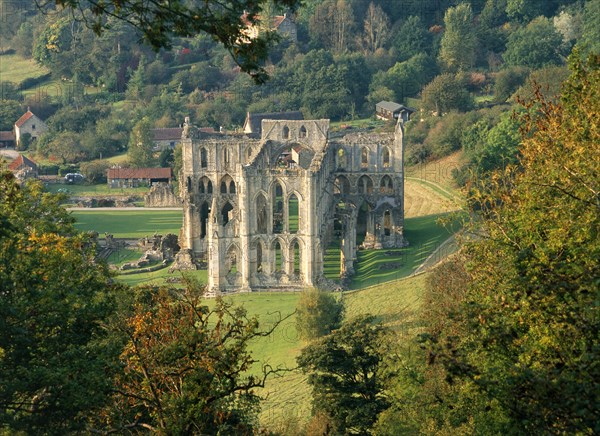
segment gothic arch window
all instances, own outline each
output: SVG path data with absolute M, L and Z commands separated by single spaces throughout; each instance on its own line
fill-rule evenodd
M 383 168 L 389 168 L 391 165 L 391 156 L 389 148 L 385 147 L 383 148 L 382 157 L 382 164 Z
M 231 159 L 230 152 L 230 151 L 228 147 L 226 147 L 223 151 L 223 162 L 226 168 L 227 167 L 228 167 L 230 163 L 230 157 Z
M 256 245 L 256 271 L 258 272 L 262 272 L 263 268 L 263 251 L 262 244 L 259 240 Z
M 288 126 L 287 125 L 283 127 L 282 135 L 283 139 L 289 139 L 289 133 L 290 131 Z
M 206 186 L 206 193 L 208 194 L 212 194 L 213 192 L 213 188 L 212 183 L 209 179 Z
M 290 233 L 297 233 L 299 229 L 300 225 L 299 208 L 299 202 L 298 197 L 293 193 L 288 200 L 288 228 Z
M 267 200 L 263 194 L 259 194 L 256 199 L 256 225 L 257 233 L 262 234 L 266 234 L 268 231 L 268 215 Z
M 208 154 L 206 148 L 202 147 L 200 151 L 201 168 L 207 168 L 208 164 Z
M 284 260 L 283 257 L 283 253 L 281 245 L 279 241 L 275 241 L 273 245 L 273 249 L 272 249 L 274 256 L 274 266 L 273 270 L 277 272 L 278 271 L 282 271 L 283 269 Z
M 192 181 L 191 177 L 187 177 L 187 191 L 190 192 L 192 191 Z
M 228 274 L 233 274 L 237 273 L 238 268 L 237 270 L 238 252 L 237 248 L 235 245 L 231 245 L 228 250 L 227 253 L 227 264 Z
M 345 150 L 342 146 L 338 149 L 337 156 L 337 168 L 341 169 L 345 169 L 347 166 L 347 155 Z
M 200 208 L 200 237 L 203 238 L 206 236 L 207 232 L 207 225 L 210 211 L 209 206 L 207 202 L 203 202 L 203 203 Z
M 200 194 L 204 194 L 205 192 L 205 186 L 202 179 L 201 179 L 199 183 L 199 192 Z
M 361 168 L 367 168 L 369 164 L 369 151 L 367 147 L 363 147 L 361 151 Z
M 209 178 L 205 176 L 204 176 L 200 179 L 199 184 L 199 193 L 203 194 L 208 193 L 208 194 L 212 194 L 212 184 Z
M 273 233 L 283 233 L 284 215 L 284 202 L 283 189 L 280 183 L 276 182 L 273 187 L 272 196 L 272 204 L 273 216 L 272 214 Z
M 235 182 L 233 180 L 227 173 L 221 180 L 220 189 L 220 193 L 223 194 L 235 194 L 236 192 Z
M 394 192 L 393 182 L 390 176 L 386 175 L 381 179 L 380 184 L 380 193 L 387 194 L 393 194 Z
M 249 161 L 251 159 L 253 151 L 252 147 L 248 147 L 246 151 L 247 160 Z
M 391 235 L 392 225 L 391 213 L 388 209 L 384 212 L 383 219 L 384 234 L 385 236 L 389 236 Z
M 221 214 L 222 218 L 223 226 L 227 225 L 229 222 L 233 217 L 233 211 L 234 209 L 230 202 L 226 202 L 222 209 L 221 210 Z
M 364 175 L 359 178 L 358 183 L 358 192 L 361 194 L 372 194 L 373 192 L 373 183 L 372 179 L 368 176 Z
M 306 138 L 307 136 L 307 131 L 305 127 L 306 126 L 301 126 L 301 127 L 299 131 L 299 138 Z
M 291 260 L 293 273 L 298 276 L 301 272 L 301 255 L 300 244 L 298 240 L 294 239 L 290 245 L 289 255 Z
M 346 195 L 350 193 L 350 183 L 348 179 L 344 176 L 342 175 L 336 178 L 334 186 L 334 194 L 339 194 Z

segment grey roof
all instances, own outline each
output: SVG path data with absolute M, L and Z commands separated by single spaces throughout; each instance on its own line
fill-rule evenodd
M 381 101 L 375 105 L 378 108 L 382 108 L 389 111 L 393 113 L 399 111 L 405 110 L 409 112 L 415 112 L 415 110 L 409 107 L 404 106 L 404 105 L 393 102 L 385 101 Z
M 248 112 L 244 126 L 244 131 L 254 134 L 261 134 L 261 126 L 262 120 L 304 120 L 304 117 L 301 111 L 291 111 L 289 112 L 258 113 L 252 113 Z
M 180 140 L 183 132 L 183 128 L 179 127 L 175 128 L 160 128 L 150 129 L 154 141 L 178 140 Z

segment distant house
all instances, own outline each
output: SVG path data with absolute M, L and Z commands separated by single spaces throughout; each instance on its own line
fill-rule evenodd
M 262 120 L 305 120 L 301 111 L 292 111 L 290 112 L 259 113 L 253 113 L 247 112 L 247 116 L 243 128 L 244 133 L 251 135 L 256 135 L 260 136 Z
M 19 156 L 11 162 L 8 166 L 8 170 L 10 171 L 19 179 L 35 178 L 38 177 L 38 168 L 36 163 L 30 159 L 20 154 Z
M 16 143 L 18 146 L 21 142 L 24 135 L 27 134 L 31 135 L 31 139 L 35 140 L 36 139 L 48 130 L 48 128 L 44 121 L 39 118 L 28 109 L 26 113 L 21 116 L 15 123 L 15 137 Z
M 284 15 L 275 16 L 273 17 L 270 25 L 270 29 L 277 32 L 277 33 L 295 43 L 297 42 L 297 28 L 296 24 L 286 12 Z M 252 40 L 258 37 L 260 32 L 259 26 L 251 23 L 248 19 L 248 15 L 244 13 L 242 20 L 246 26 L 245 33 L 248 39 Z M 260 21 L 261 17 L 257 15 L 257 20 Z
M 15 139 L 15 135 L 13 131 L 0 131 L 0 147 L 14 147 L 16 143 Z
M 410 121 L 410 116 L 415 110 L 398 103 L 386 101 L 381 101 L 376 104 L 376 114 L 377 118 L 384 120 L 394 120 L 400 118 L 405 122 Z
M 180 143 L 182 135 L 183 129 L 182 127 L 178 127 L 174 128 L 159 128 L 151 129 L 151 132 L 154 144 L 154 150 L 163 150 L 169 148 L 173 149 L 176 145 Z
M 107 176 L 108 186 L 111 188 L 135 187 L 142 186 L 151 186 L 157 183 L 170 183 L 172 176 L 171 168 L 111 168 L 107 170 Z

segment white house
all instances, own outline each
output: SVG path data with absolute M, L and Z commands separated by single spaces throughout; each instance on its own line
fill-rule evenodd
M 44 121 L 31 112 L 28 107 L 27 112 L 20 117 L 15 123 L 15 137 L 17 145 L 19 145 L 23 137 L 23 135 L 27 134 L 31 135 L 31 139 L 36 139 L 48 130 L 48 128 Z

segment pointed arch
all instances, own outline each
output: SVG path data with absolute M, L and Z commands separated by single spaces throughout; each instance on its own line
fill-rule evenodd
M 344 147 L 340 147 L 337 152 L 336 161 L 337 159 L 337 168 L 340 169 L 346 169 L 348 165 L 348 156 Z
M 380 193 L 387 194 L 392 194 L 394 193 L 394 189 L 393 182 L 390 176 L 388 175 L 384 175 L 386 176 L 383 176 L 380 182 Z
M 361 152 L 361 168 L 368 168 L 369 164 L 369 149 L 366 147 L 362 147 Z
M 268 233 L 268 203 L 264 194 L 260 192 L 255 199 L 256 211 L 256 229 L 257 233 L 262 234 Z
M 372 178 L 366 175 L 362 175 L 358 180 L 357 186 L 359 194 L 372 194 L 373 192 L 373 183 Z
M 202 238 L 206 237 L 207 231 L 207 226 L 209 217 L 210 209 L 208 203 L 207 201 L 203 202 L 200 208 L 200 237 Z
M 289 252 L 288 256 L 290 263 L 290 270 L 293 274 L 297 276 L 301 274 L 302 270 L 302 253 L 301 244 L 298 239 L 294 238 L 291 242 L 289 248 Z
M 208 177 L 207 176 L 203 176 L 200 180 L 198 185 L 199 187 L 199 192 L 202 194 L 206 193 L 208 194 L 212 194 L 212 183 Z
M 202 147 L 200 151 L 200 154 L 201 168 L 207 168 L 208 164 L 208 153 L 206 148 L 204 147 Z
M 295 193 L 292 193 L 288 199 L 288 229 L 289 233 L 298 233 L 300 226 L 300 222 L 299 207 L 300 203 L 298 197 Z
M 280 182 L 276 181 L 272 186 L 272 225 L 273 233 L 283 233 L 284 215 L 284 195 L 283 188 Z
M 390 168 L 391 166 L 391 153 L 389 148 L 387 147 L 383 147 L 382 154 L 382 167 L 385 168 Z
M 306 138 L 307 136 L 307 130 L 305 126 L 303 125 L 302 125 L 299 130 L 299 134 L 298 137 L 301 138 Z
M 392 218 L 391 213 L 389 209 L 386 209 L 383 215 L 383 222 L 384 234 L 385 236 L 389 236 L 391 235 L 392 227 Z
M 263 245 L 261 240 L 260 239 L 255 242 L 256 258 L 256 272 L 262 272 L 263 270 Z
M 341 175 L 337 177 L 336 178 L 334 185 L 334 194 L 339 194 L 346 195 L 350 193 L 350 183 L 347 177 Z
M 282 130 L 282 138 L 285 139 L 289 139 L 290 135 L 289 136 L 290 131 L 288 126 L 286 125 L 285 125 Z
M 220 193 L 223 194 L 235 194 L 236 190 L 235 185 L 235 183 L 230 175 L 226 174 L 221 178 L 220 189 Z
M 236 244 L 231 244 L 228 249 L 226 253 L 226 268 L 228 274 L 234 274 L 238 272 L 239 250 Z
M 222 222 L 223 226 L 227 225 L 232 218 L 233 218 L 233 214 L 234 208 L 231 204 L 230 202 L 226 202 L 222 208 L 221 207 L 221 212 Z
M 278 272 L 283 271 L 284 259 L 282 245 L 279 239 L 276 239 L 272 245 L 272 250 L 274 264 L 272 270 L 273 271 Z

